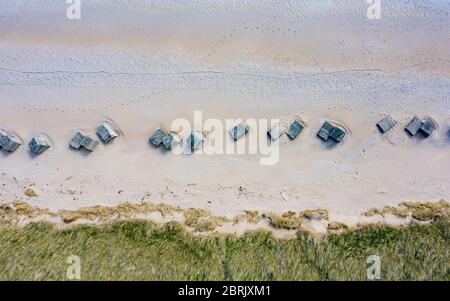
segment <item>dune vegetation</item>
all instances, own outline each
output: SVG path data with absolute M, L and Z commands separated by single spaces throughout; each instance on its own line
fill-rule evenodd
M 63 229 L 48 223 L 31 223 L 24 227 L 0 226 L 0 280 L 67 280 L 68 258 L 73 255 L 80 257 L 81 280 L 361 280 L 367 280 L 368 256 L 376 255 L 381 257 L 381 280 L 450 280 L 449 265 L 449 218 L 441 218 L 430 224 L 413 224 L 407 227 L 394 227 L 383 225 L 372 225 L 346 231 L 342 234 L 330 234 L 319 237 L 300 230 L 295 239 L 277 239 L 269 232 L 260 231 L 248 233 L 240 237 L 228 235 L 194 235 L 186 232 L 182 225 L 174 222 L 158 225 L 148 221 L 132 220 L 109 223 L 101 225 L 79 225 Z

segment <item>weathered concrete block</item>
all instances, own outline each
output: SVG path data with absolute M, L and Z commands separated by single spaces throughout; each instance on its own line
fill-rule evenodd
M 201 132 L 192 130 L 190 134 L 187 139 L 187 143 L 191 151 L 192 152 L 198 149 L 202 146 L 203 141 L 203 137 Z
M 297 119 L 292 122 L 287 131 L 287 135 L 293 140 L 303 131 L 304 127 L 303 123 L 299 120 L 298 121 Z
M 436 129 L 436 126 L 434 122 L 428 119 L 426 119 L 426 120 L 422 122 L 422 124 L 420 128 L 421 133 L 426 137 L 428 137 L 433 134 Z
M 77 132 L 73 137 L 70 142 L 69 144 L 70 146 L 71 147 L 77 150 L 80 149 L 81 145 L 81 142 L 84 136 L 84 134 L 80 132 Z
M 325 141 L 327 141 L 330 135 L 331 130 L 334 128 L 333 125 L 326 121 L 323 125 L 319 131 L 317 135 L 318 137 Z
M 179 137 L 176 133 L 172 132 L 170 132 L 163 138 L 162 143 L 166 149 L 167 150 L 171 150 L 173 146 L 177 145 L 182 142 L 181 141 Z
M 245 122 L 241 122 L 230 130 L 229 132 L 234 141 L 236 141 L 247 133 L 249 129 Z
M 335 142 L 340 143 L 346 135 L 346 133 L 344 130 L 337 126 L 335 126 L 330 123 L 326 121 L 321 128 L 318 133 L 318 137 L 327 142 L 329 138 L 333 139 Z
M 37 154 L 41 154 L 52 146 L 48 138 L 44 136 L 39 136 L 41 137 L 33 137 L 29 143 L 29 145 L 28 143 L 31 152 Z
M 166 130 L 162 128 L 158 128 L 154 134 L 153 134 L 149 140 L 149 143 L 156 147 L 159 147 L 163 141 L 164 137 L 166 137 L 168 133 L 167 132 Z
M 96 131 L 98 135 L 104 143 L 108 143 L 114 139 L 118 137 L 118 134 L 108 122 L 103 122 L 97 129 L 97 131 Z
M 340 143 L 342 141 L 346 134 L 343 130 L 338 127 L 333 127 L 330 132 L 329 138 L 330 137 L 336 142 Z
M 414 117 L 411 121 L 407 126 L 405 129 L 411 136 L 415 136 L 420 129 L 423 123 L 417 116 L 414 116 Z
M 22 143 L 21 139 L 12 133 L 9 132 L 5 130 L 0 130 L 0 148 L 2 148 L 6 151 L 9 152 L 13 152 L 17 150 L 20 146 Z
M 382 133 L 385 133 L 394 127 L 397 123 L 391 115 L 389 115 L 379 122 L 378 121 L 377 126 Z
M 174 139 L 174 137 L 172 133 L 168 133 L 167 135 L 163 137 L 162 142 L 162 143 L 167 150 L 171 150 L 173 141 Z
M 80 132 L 77 132 L 69 143 L 70 147 L 74 148 L 74 149 L 78 150 L 82 147 L 89 151 L 93 152 L 98 145 L 98 142 L 94 140 L 90 137 L 86 135 L 79 131 Z
M 91 152 L 95 150 L 98 145 L 98 142 L 94 140 L 90 137 L 86 135 L 85 135 L 81 141 L 81 146 L 85 148 L 87 150 Z
M 271 128 L 267 133 L 271 139 L 272 140 L 278 140 L 286 131 L 286 129 L 282 126 L 279 124 L 277 124 Z

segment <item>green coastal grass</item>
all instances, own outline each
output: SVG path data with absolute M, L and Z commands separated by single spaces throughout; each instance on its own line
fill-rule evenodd
M 239 238 L 232 236 L 193 236 L 185 232 L 181 226 L 175 223 L 159 226 L 150 222 L 140 221 L 119 222 L 99 227 L 87 226 L 78 226 L 62 230 L 45 223 L 34 223 L 20 229 L 0 228 L 0 280 L 66 280 L 67 258 L 72 254 L 81 258 L 81 280 L 294 280 L 366 280 L 367 261 L 369 255 L 381 256 L 381 280 L 450 280 L 449 265 L 449 220 L 440 220 L 431 225 L 413 225 L 402 229 L 385 226 L 371 226 L 351 231 L 344 234 L 316 238 L 305 232 L 299 232 L 296 239 L 285 240 L 277 239 L 267 232 L 254 232 Z

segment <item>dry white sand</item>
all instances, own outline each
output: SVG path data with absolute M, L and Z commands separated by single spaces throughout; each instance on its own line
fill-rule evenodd
M 248 209 L 281 212 L 325 207 L 340 220 L 354 221 L 363 210 L 404 201 L 450 199 L 450 3 L 446 1 L 382 1 L 382 20 L 369 20 L 366 16 L 367 5 L 365 1 L 185 1 L 82 1 L 82 20 L 70 21 L 65 17 L 66 1 L 0 1 L 0 128 L 12 129 L 27 142 L 34 134 L 45 133 L 53 139 L 54 147 L 39 157 L 31 156 L 25 145 L 11 155 L 0 152 L 0 203 L 22 199 L 34 205 L 54 209 L 116 204 L 126 201 L 162 202 L 182 207 L 206 208 L 217 214 L 231 216 Z M 309 124 L 308 129 L 295 141 L 282 144 L 279 163 L 273 166 L 260 166 L 259 156 L 179 156 L 153 149 L 148 144 L 148 138 L 157 127 L 170 124 L 176 118 L 193 119 L 193 110 L 202 110 L 205 118 L 275 118 L 298 114 Z M 113 120 L 124 134 L 120 138 L 88 155 L 70 150 L 67 143 L 78 128 L 93 133 L 96 126 L 105 119 Z M 352 131 L 348 138 L 339 148 L 328 149 L 314 136 L 324 118 L 340 121 Z M 402 130 L 414 114 L 432 117 L 440 126 L 438 132 L 426 141 L 411 138 Z M 374 125 L 387 114 L 392 114 L 400 124 L 392 131 L 382 137 Z M 31 185 L 40 195 L 34 198 L 24 197 L 24 190 Z

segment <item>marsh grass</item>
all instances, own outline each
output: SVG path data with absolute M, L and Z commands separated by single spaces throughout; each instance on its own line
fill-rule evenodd
M 374 208 L 364 213 L 365 216 L 370 217 L 376 215 L 386 216 L 384 215 L 389 214 L 402 218 L 410 216 L 415 219 L 421 221 L 426 221 L 444 217 L 449 217 L 450 213 L 450 205 L 446 200 L 442 200 L 438 202 L 402 202 L 399 207 L 390 206 L 386 206 L 383 208 Z
M 92 220 L 99 220 L 103 222 L 111 220 L 111 218 L 116 218 L 127 219 L 131 218 L 137 214 L 142 213 L 159 212 L 163 217 L 176 212 L 180 212 L 180 209 L 164 204 L 141 203 L 139 204 L 124 203 L 113 207 L 99 206 L 88 207 L 73 211 L 69 210 L 62 210 L 57 213 L 62 217 L 62 220 L 66 223 L 71 223 L 79 219 Z
M 302 219 L 295 214 L 294 212 L 290 211 L 285 213 L 280 216 L 279 214 L 272 212 L 264 213 L 263 216 L 265 218 L 269 221 L 270 225 L 277 229 L 280 229 L 295 230 L 300 228 L 302 223 Z
M 31 217 L 46 216 L 52 216 L 56 215 L 49 210 L 45 209 L 32 207 L 32 206 L 25 202 L 17 201 L 12 203 L 0 205 L 0 221 L 3 223 L 9 223 L 14 220 L 15 221 L 20 219 L 23 217 L 28 217 L 33 218 Z
M 238 224 L 243 221 L 245 221 L 252 224 L 258 224 L 261 220 L 262 216 L 261 215 L 258 211 L 254 210 L 245 210 L 243 214 L 238 215 L 233 218 L 233 222 L 234 224 Z
M 300 212 L 300 217 L 304 217 L 310 219 L 317 218 L 315 219 L 320 219 L 329 220 L 329 214 L 327 210 L 323 209 L 315 209 L 313 210 L 307 210 Z
M 346 224 L 339 222 L 333 221 L 328 224 L 327 229 L 330 231 L 344 231 L 348 229 L 348 226 Z
M 192 227 L 195 231 L 199 232 L 203 232 L 212 231 L 217 227 L 222 225 L 229 220 L 224 217 L 210 215 L 212 214 L 209 211 L 201 209 L 190 208 L 184 211 L 185 223 L 187 226 Z
M 449 265 L 449 219 L 440 219 L 429 225 L 414 224 L 408 227 L 396 228 L 383 225 L 370 226 L 347 231 L 343 234 L 330 234 L 320 238 L 299 230 L 296 239 L 275 239 L 270 232 L 261 231 L 248 233 L 241 237 L 223 235 L 197 236 L 190 234 L 178 223 L 168 223 L 164 225 L 157 225 L 151 222 L 134 220 L 117 222 L 100 226 L 82 225 L 61 229 L 46 223 L 32 223 L 22 228 L 0 227 L 0 280 L 66 280 L 67 256 L 76 255 L 81 258 L 81 276 L 83 280 L 218 280 L 222 279 L 231 280 L 366 280 L 366 260 L 369 255 L 381 256 L 381 275 L 383 280 L 409 280 L 430 279 L 450 280 Z
M 37 197 L 38 195 L 36 191 L 31 188 L 27 188 L 24 193 L 26 196 L 31 197 Z

